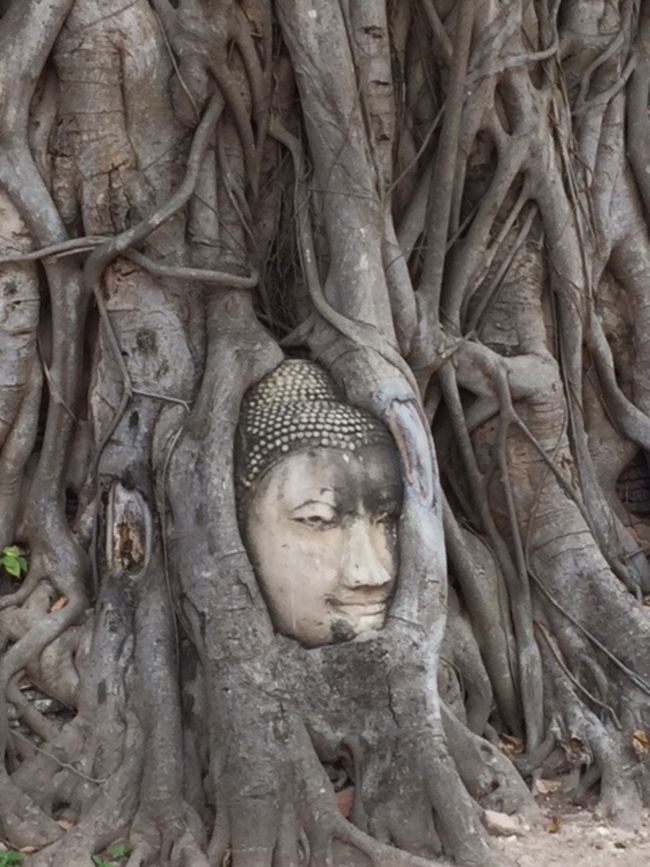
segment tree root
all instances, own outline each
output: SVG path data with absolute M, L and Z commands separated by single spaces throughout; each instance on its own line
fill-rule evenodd
M 484 808 L 510 814 L 517 813 L 530 823 L 541 822 L 541 812 L 514 766 L 496 747 L 473 733 L 460 722 L 449 709 L 442 705 L 442 713 L 445 731 L 450 751 L 464 784 L 473 798 Z
M 640 821 L 641 804 L 636 784 L 632 776 L 624 770 L 628 762 L 624 751 L 620 732 L 609 730 L 590 709 L 583 704 L 570 679 L 549 650 L 547 645 L 543 645 L 545 672 L 550 676 L 557 704 L 549 704 L 557 718 L 557 708 L 560 709 L 561 743 L 570 762 L 576 766 L 587 765 L 586 776 L 589 785 L 594 785 L 600 777 L 600 791 L 596 813 L 609 821 L 628 827 L 636 827 Z
M 89 854 L 101 850 L 115 840 L 127 834 L 137 803 L 143 755 L 144 734 L 135 716 L 131 711 L 127 711 L 126 734 L 122 764 L 103 785 L 96 796 L 84 810 L 77 824 L 58 841 L 42 850 L 33 857 L 31 867 L 87 867 Z

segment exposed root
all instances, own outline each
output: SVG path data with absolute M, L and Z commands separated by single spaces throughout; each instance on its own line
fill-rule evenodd
M 354 7 L 316 0 L 306 16 L 292 2 L 261 3 L 130 2 L 6 0 L 0 3 L 0 549 L 17 541 L 27 552 L 30 570 L 18 588 L 0 573 L 0 824 L 12 846 L 37 846 L 32 867 L 87 867 L 91 855 L 120 840 L 132 845 L 127 867 L 331 867 L 423 867 L 447 856 L 469 867 L 504 864 L 490 849 L 479 815 L 486 808 L 538 818 L 524 781 L 561 749 L 580 796 L 599 785 L 599 814 L 611 821 L 633 823 L 650 789 L 640 733 L 650 731 L 650 671 L 644 642 L 650 631 L 640 600 L 650 583 L 650 570 L 601 467 L 614 434 L 594 448 L 599 425 L 589 426 L 589 401 L 600 399 L 622 447 L 650 447 L 648 245 L 648 10 L 633 0 L 612 0 L 600 18 L 587 3 L 488 3 L 479 15 L 464 1 L 444 17 L 432 2 Z M 275 338 L 286 330 L 291 353 L 310 354 L 331 370 L 349 398 L 384 420 L 395 438 L 406 484 L 400 527 L 400 577 L 387 626 L 375 636 L 308 651 L 276 634 L 238 531 L 233 484 L 233 436 L 244 391 L 283 358 Z M 494 728 L 526 739 L 528 752 L 512 764 L 497 748 Z M 354 792 L 349 820 L 341 815 L 327 770 Z M 24 693 L 26 682 L 60 709 L 53 714 Z M 447 673 L 451 708 L 440 704 L 435 683 Z M 454 591 L 447 605 L 447 550 Z

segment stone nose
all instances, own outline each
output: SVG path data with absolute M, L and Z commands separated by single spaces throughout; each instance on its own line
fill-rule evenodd
M 342 584 L 349 589 L 370 588 L 380 588 L 390 583 L 393 578 L 381 556 L 377 546 L 373 541 L 368 523 L 362 519 L 357 519 L 347 528 L 341 566 L 342 570 Z

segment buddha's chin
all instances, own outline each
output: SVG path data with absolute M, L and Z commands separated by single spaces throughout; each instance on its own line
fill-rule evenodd
M 387 611 L 387 605 L 374 605 L 370 606 L 358 606 L 358 610 L 346 612 L 345 622 L 348 628 L 348 635 L 352 637 L 368 632 L 375 631 L 382 629 L 385 624 Z
M 329 617 L 316 623 L 284 624 L 285 628 L 279 630 L 283 635 L 298 641 L 304 646 L 310 648 L 322 647 L 328 644 L 337 644 L 352 640 L 359 635 L 380 630 L 384 627 L 386 619 L 388 607 L 387 603 L 359 604 L 341 606 L 330 612 Z
M 385 608 L 379 613 L 364 615 L 359 619 L 359 632 L 381 629 L 384 625 L 386 620 L 386 610 Z

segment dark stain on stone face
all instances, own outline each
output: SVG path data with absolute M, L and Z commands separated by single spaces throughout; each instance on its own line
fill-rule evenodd
M 396 520 L 401 512 L 403 489 L 398 461 L 394 449 L 381 445 L 371 445 L 359 450 L 351 461 L 347 460 L 348 454 L 338 450 L 331 450 L 329 457 L 332 479 L 331 486 L 319 489 L 321 494 L 330 490 L 334 496 L 334 508 L 337 523 L 342 526 L 358 519 L 363 510 L 373 517 L 388 515 Z
M 338 643 L 348 641 L 355 637 L 355 633 L 350 624 L 347 623 L 341 620 L 335 620 L 332 624 L 332 639 L 334 643 Z
M 6 297 L 12 297 L 17 294 L 17 287 L 14 281 L 8 281 L 5 285 L 5 293 Z
M 97 700 L 99 705 L 103 705 L 106 701 L 107 697 L 107 690 L 105 681 L 101 681 L 98 685 L 97 690 Z
M 137 429 L 139 422 L 139 414 L 137 411 L 133 411 L 130 415 L 129 420 L 129 430 L 133 430 Z
M 157 350 L 157 337 L 155 332 L 151 329 L 141 329 L 137 332 L 136 339 L 136 346 L 140 352 L 146 355 L 153 355 Z

